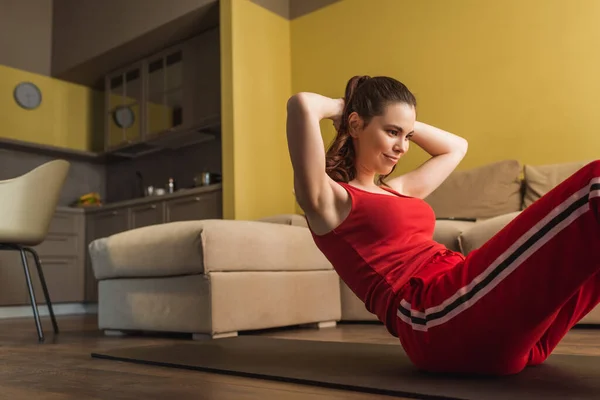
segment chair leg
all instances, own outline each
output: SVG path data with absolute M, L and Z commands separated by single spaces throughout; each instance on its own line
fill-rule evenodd
M 53 309 L 49 293 L 38 254 L 34 249 L 30 248 L 23 249 L 33 255 L 35 261 L 38 274 L 47 305 L 53 327 L 53 329 L 55 334 L 59 333 L 59 330 Z
M 22 247 L 20 252 L 25 274 L 31 303 L 35 320 L 36 326 L 38 333 L 38 337 L 40 342 L 44 341 L 44 336 L 36 302 L 35 295 L 32 284 L 25 251 Z

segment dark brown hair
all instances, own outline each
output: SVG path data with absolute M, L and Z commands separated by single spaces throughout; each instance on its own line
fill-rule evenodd
M 416 107 L 416 99 L 404 84 L 393 78 L 382 76 L 373 77 L 365 76 L 354 76 L 347 82 L 344 99 L 345 104 L 337 134 L 326 154 L 326 172 L 335 181 L 349 182 L 356 177 L 355 152 L 349 128 L 349 117 L 351 113 L 355 112 L 363 119 L 366 126 L 374 116 L 379 116 L 383 114 L 387 105 L 393 103 L 405 103 Z M 381 184 L 388 175 L 378 177 L 378 184 Z M 390 173 L 396 168 L 394 167 Z

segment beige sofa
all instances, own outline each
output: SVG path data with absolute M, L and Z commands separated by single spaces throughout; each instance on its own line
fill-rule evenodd
M 197 338 L 231 336 L 243 331 L 300 325 L 317 326 L 335 326 L 335 321 L 376 321 L 376 316 L 368 312 L 360 301 L 339 278 L 329 263 L 314 244 L 304 218 L 300 215 L 274 215 L 258 221 L 209 220 L 177 222 L 139 228 L 92 241 L 89 247 L 93 271 L 99 282 L 98 324 L 106 332 L 140 331 L 189 332 Z M 466 254 L 481 245 L 535 200 L 585 164 L 585 162 L 538 166 L 525 165 L 513 160 L 505 160 L 469 170 L 454 172 L 427 200 L 438 216 L 434 238 L 452 249 Z M 600 323 L 600 310 L 594 310 L 582 323 Z

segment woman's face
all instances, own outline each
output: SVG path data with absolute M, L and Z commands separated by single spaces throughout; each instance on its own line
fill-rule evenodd
M 350 125 L 356 153 L 356 169 L 362 173 L 385 175 L 389 174 L 402 156 L 409 150 L 409 140 L 412 136 L 416 119 L 416 111 L 414 107 L 405 103 L 396 103 L 386 106 L 383 115 L 373 117 L 365 127 L 363 120 L 355 113 L 350 115 Z

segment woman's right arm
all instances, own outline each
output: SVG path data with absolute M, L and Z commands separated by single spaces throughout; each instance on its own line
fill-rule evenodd
M 294 174 L 294 188 L 297 201 L 301 208 L 307 213 L 322 213 L 324 209 L 334 205 L 334 195 L 331 183 L 332 181 L 326 173 L 325 164 L 325 151 L 319 123 L 323 119 L 330 119 L 334 120 L 340 117 L 344 108 L 343 99 L 333 99 L 313 93 L 302 92 L 292 96 L 287 103 L 287 142 Z

